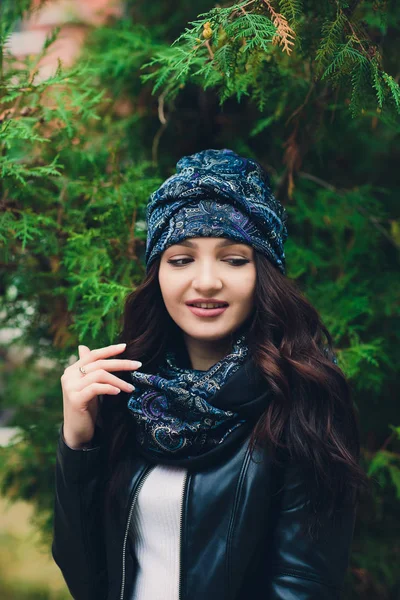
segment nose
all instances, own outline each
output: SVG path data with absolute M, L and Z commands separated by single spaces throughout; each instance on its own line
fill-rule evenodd
M 194 275 L 192 285 L 193 289 L 200 291 L 206 292 L 208 296 L 210 290 L 219 290 L 224 286 L 218 273 L 218 269 L 214 262 L 210 261 L 211 262 L 205 261 L 201 265 L 198 261 L 198 266 Z

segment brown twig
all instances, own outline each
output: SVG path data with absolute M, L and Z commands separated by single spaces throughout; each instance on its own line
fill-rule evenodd
M 246 7 L 254 3 L 257 0 L 250 0 L 250 1 L 246 3 L 246 4 L 241 7 L 242 10 Z
M 349 18 L 348 17 L 347 22 L 356 40 L 359 44 L 367 57 L 369 57 L 369 53 L 368 52 L 364 47 L 361 42 Z
M 134 260 L 137 259 L 135 248 L 135 243 L 136 241 L 134 233 L 135 226 L 136 222 L 137 210 L 136 207 L 133 211 L 131 223 L 129 229 L 129 233 L 127 247 L 127 253 L 130 260 Z
M 386 449 L 396 435 L 396 433 L 394 430 L 386 439 L 381 446 L 378 451 L 382 451 Z
M 168 90 L 167 87 L 160 95 L 158 99 L 158 116 L 161 123 L 161 127 L 157 131 L 153 139 L 152 146 L 152 160 L 155 165 L 158 159 L 158 150 L 159 144 L 161 137 L 165 130 L 168 124 L 168 120 L 165 116 L 164 107 L 164 102 L 166 94 Z
M 68 185 L 64 184 L 61 190 L 59 197 L 59 205 L 57 213 L 57 224 L 60 228 L 62 222 L 62 218 L 64 213 L 64 201 L 66 196 L 67 186 Z
M 208 50 L 211 60 L 215 59 L 214 58 L 214 54 L 212 50 L 208 39 L 207 41 L 206 39 L 205 44 Z
M 312 82 L 310 86 L 305 99 L 303 103 L 290 115 L 286 121 L 285 125 L 287 125 L 291 119 L 303 109 L 307 103 L 312 91 L 313 90 L 315 86 L 315 82 Z
M 299 170 L 298 175 L 303 178 L 308 179 L 317 183 L 323 187 L 332 191 L 337 191 L 337 188 L 328 182 L 327 182 L 312 174 L 301 171 L 300 172 Z
M 164 102 L 166 93 L 165 89 L 164 92 L 160 94 L 159 98 L 158 99 L 158 115 L 159 119 L 162 124 L 166 124 L 167 123 L 167 119 L 165 118 L 164 107 Z

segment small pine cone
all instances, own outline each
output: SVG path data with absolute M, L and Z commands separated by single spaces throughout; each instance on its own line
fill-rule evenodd
M 202 34 L 205 39 L 207 39 L 211 38 L 213 32 L 212 31 L 210 22 L 207 22 L 204 24 L 204 28 Z

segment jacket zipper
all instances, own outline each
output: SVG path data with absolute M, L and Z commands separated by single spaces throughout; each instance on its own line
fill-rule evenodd
M 230 522 L 228 530 L 226 559 L 228 588 L 228 597 L 230 597 L 230 592 L 232 585 L 231 556 L 232 550 L 233 531 L 234 533 L 235 520 L 239 504 L 239 501 L 241 492 L 250 460 L 250 451 L 247 447 L 243 461 L 237 484 L 234 501 Z
M 124 538 L 122 556 L 122 576 L 121 589 L 120 600 L 124 600 L 125 582 L 125 570 L 126 548 L 129 529 L 134 507 L 139 493 L 146 479 L 150 473 L 155 467 L 157 465 L 148 465 L 143 472 L 140 477 L 137 483 L 135 491 L 132 498 L 131 505 L 127 520 Z
M 178 600 L 182 600 L 182 581 L 183 577 L 182 574 L 183 568 L 182 570 L 183 550 L 183 543 L 184 535 L 183 537 L 184 517 L 184 511 L 185 499 L 187 487 L 188 475 L 188 471 L 186 471 L 184 478 L 182 493 L 182 498 L 180 512 L 180 550 L 179 573 L 179 585 Z

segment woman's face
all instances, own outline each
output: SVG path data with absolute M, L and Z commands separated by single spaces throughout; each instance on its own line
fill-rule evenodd
M 215 342 L 228 337 L 247 319 L 252 310 L 256 279 L 256 272 L 253 247 L 227 238 L 205 237 L 187 239 L 166 249 L 161 256 L 159 275 L 159 282 L 163 299 L 167 310 L 171 317 L 183 332 L 185 338 L 205 342 Z M 228 303 L 228 307 L 219 316 L 199 316 L 193 313 L 186 303 L 198 298 L 213 299 Z

